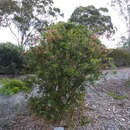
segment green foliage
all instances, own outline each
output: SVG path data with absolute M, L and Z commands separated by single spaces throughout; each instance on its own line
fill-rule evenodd
M 25 60 L 24 62 L 24 55 L 23 57 L 22 52 L 20 48 L 15 45 L 14 45 L 10 43 L 1 43 L 0 46 L 0 74 L 17 74 L 21 72 L 23 68 Z
M 19 45 L 28 44 L 35 33 L 36 31 L 40 32 L 41 30 L 48 22 L 46 18 L 47 16 L 50 17 L 56 17 L 59 13 L 60 15 L 60 11 L 59 9 L 54 7 L 53 4 L 53 0 L 15 0 L 1 0 L 0 3 L 0 26 L 4 27 L 8 27 L 12 33 L 14 37 L 17 41 Z M 16 29 L 17 29 L 19 33 L 17 35 L 16 33 Z M 15 29 L 14 31 L 14 27 L 15 25 Z M 12 27 L 13 25 L 13 29 Z
M 84 116 L 84 117 L 81 121 L 81 123 L 80 121 L 81 126 L 85 126 L 85 125 L 90 123 L 94 120 L 87 118 L 89 117 Z
M 26 65 L 24 67 L 24 73 L 27 74 L 34 74 L 35 72 L 35 65 L 36 63 L 34 58 L 33 55 L 32 49 L 27 50 L 24 54 L 26 63 Z
M 124 49 L 115 49 L 111 50 L 111 52 L 108 56 L 112 58 L 113 58 L 113 62 L 117 67 L 121 67 L 125 66 L 129 67 L 130 65 L 130 52 Z
M 112 23 L 111 18 L 111 17 L 105 14 L 108 13 L 108 9 L 106 8 L 101 8 L 97 9 L 93 6 L 88 6 L 84 7 L 80 6 L 81 7 L 76 8 L 72 14 L 69 20 L 70 21 L 75 23 L 84 25 L 89 29 L 95 32 L 99 35 L 103 35 L 103 34 L 107 33 L 107 36 L 112 34 L 116 31 L 115 30 Z
M 36 67 L 34 68 L 39 80 L 39 88 L 42 95 L 41 97 L 32 97 L 29 103 L 31 110 L 38 115 L 42 116 L 45 119 L 51 122 L 59 123 L 62 120 L 71 124 L 73 124 L 73 117 L 76 112 L 80 111 L 80 107 L 84 104 L 85 89 L 84 80 L 89 82 L 97 79 L 100 74 L 100 70 L 102 65 L 102 61 L 104 58 L 105 52 L 103 48 L 101 48 L 101 44 L 94 34 L 89 31 L 82 25 L 77 25 L 70 23 L 57 23 L 59 24 L 49 26 L 46 30 L 42 35 L 42 37 L 40 45 L 35 47 L 31 49 L 32 53 L 32 57 L 34 58 L 35 63 L 31 64 Z
M 10 96 L 15 94 L 21 91 L 23 91 L 27 92 L 31 90 L 32 89 L 28 87 L 26 82 L 20 81 L 22 80 L 12 79 L 0 79 L 0 84 L 1 82 L 2 86 L 0 89 L 0 94 L 9 95 L 10 95 Z
M 121 96 L 117 94 L 113 93 L 109 93 L 107 94 L 117 100 L 121 100 L 129 98 L 126 96 Z

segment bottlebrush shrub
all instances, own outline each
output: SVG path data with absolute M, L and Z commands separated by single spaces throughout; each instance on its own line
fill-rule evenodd
M 58 123 L 62 121 L 72 123 L 73 118 L 76 111 L 78 111 L 82 104 L 84 104 L 85 89 L 84 80 L 89 82 L 94 80 L 98 78 L 100 74 L 100 70 L 102 65 L 101 63 L 105 56 L 105 50 L 100 46 L 102 46 L 100 42 L 96 37 L 92 37 L 94 34 L 89 31 L 82 25 L 77 25 L 69 23 L 57 23 L 59 24 L 49 26 L 46 31 L 42 34 L 42 38 L 39 46 L 32 48 L 32 56 L 35 62 L 35 71 L 39 79 L 39 89 L 41 94 L 42 92 L 42 97 L 31 97 L 29 103 L 31 110 L 38 115 L 42 116 L 45 119 L 54 123 Z

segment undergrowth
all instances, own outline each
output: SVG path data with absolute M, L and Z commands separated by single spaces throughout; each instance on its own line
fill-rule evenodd
M 112 93 L 109 93 L 107 94 L 115 99 L 120 100 L 126 99 L 129 98 L 125 95 L 126 96 L 121 96 L 117 94 L 110 92 Z
M 7 95 L 13 95 L 20 92 L 21 91 L 29 92 L 31 89 L 26 82 L 22 81 L 23 80 L 11 79 L 0 79 L 0 84 L 2 84 L 2 87 L 0 89 L 0 94 Z

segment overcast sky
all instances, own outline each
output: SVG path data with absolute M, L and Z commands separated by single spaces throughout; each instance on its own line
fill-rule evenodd
M 123 23 L 119 17 L 118 13 L 117 11 L 112 9 L 110 6 L 110 0 L 54 0 L 55 6 L 60 8 L 63 13 L 64 13 L 64 18 L 58 20 L 67 21 L 70 16 L 76 7 L 82 6 L 93 5 L 97 7 L 97 8 L 102 7 L 107 7 L 109 10 L 109 15 L 111 15 L 113 23 L 115 24 L 118 29 L 118 31 L 115 35 L 114 37 L 117 39 L 119 39 L 120 34 L 124 33 L 126 30 L 125 23 Z M 13 37 L 11 33 L 6 29 L 2 29 L 1 31 L 0 29 L 0 42 L 3 42 L 10 41 L 14 43 L 16 42 Z M 108 46 L 106 47 L 115 47 L 117 43 L 117 41 L 115 42 L 103 40 L 104 44 Z

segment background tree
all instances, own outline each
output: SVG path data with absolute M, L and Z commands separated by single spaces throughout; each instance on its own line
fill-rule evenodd
M 12 74 L 12 75 L 21 73 L 24 69 L 25 63 L 26 65 L 25 57 L 22 52 L 21 50 L 22 49 L 17 46 L 11 43 L 7 42 L 8 43 L 0 43 L 0 74 Z
M 60 10 L 59 9 L 54 7 L 53 4 L 53 0 L 0 0 L 0 26 L 3 27 L 8 27 L 17 41 L 19 45 L 24 45 L 28 43 L 30 39 L 31 36 L 33 36 L 35 30 L 39 32 L 43 26 L 47 24 L 48 21 L 50 21 L 50 18 L 55 17 L 59 14 L 60 14 Z
M 125 48 L 126 46 L 129 50 L 130 48 L 130 1 L 128 0 L 111 0 L 111 6 L 114 7 L 119 10 L 121 16 L 123 16 L 124 20 L 125 20 L 127 29 L 126 33 L 128 33 L 127 42 L 125 42 L 124 46 L 125 44 Z
M 113 7 L 117 7 L 119 9 L 120 15 L 122 15 L 126 21 L 128 27 L 130 25 L 129 18 L 130 5 L 130 1 L 128 0 L 111 0 L 111 6 Z
M 99 35 L 107 34 L 107 36 L 110 35 L 115 32 L 111 19 L 111 17 L 105 14 L 108 13 L 108 9 L 106 8 L 101 8 L 97 9 L 93 6 L 88 6 L 84 7 L 80 6 L 81 7 L 76 8 L 72 14 L 69 20 L 70 22 L 74 22 L 78 24 L 82 24 L 86 26 L 87 26 L 87 28 L 95 32 Z

